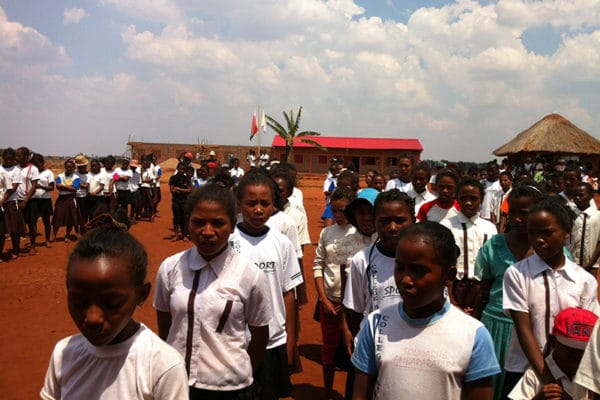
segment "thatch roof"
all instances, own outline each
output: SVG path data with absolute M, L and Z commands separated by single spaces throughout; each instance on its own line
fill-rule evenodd
M 589 134 L 558 114 L 551 114 L 546 116 L 529 128 L 521 132 L 513 139 L 504 145 L 493 151 L 493 155 L 502 156 L 511 154 L 529 152 L 545 152 L 565 154 L 600 154 L 600 141 Z

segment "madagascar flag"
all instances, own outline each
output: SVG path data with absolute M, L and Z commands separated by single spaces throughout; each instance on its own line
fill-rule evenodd
M 258 133 L 258 127 L 256 115 L 256 112 L 254 112 L 251 125 L 251 129 L 250 140 Z

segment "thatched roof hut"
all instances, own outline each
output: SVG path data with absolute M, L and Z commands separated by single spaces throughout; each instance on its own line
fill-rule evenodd
M 495 155 L 500 156 L 513 155 L 521 153 L 556 153 L 557 156 L 570 154 L 577 155 L 596 155 L 600 154 L 600 141 L 595 138 L 585 131 L 579 128 L 566 119 L 557 114 L 551 114 L 546 116 L 527 129 L 518 134 L 514 139 L 493 151 Z

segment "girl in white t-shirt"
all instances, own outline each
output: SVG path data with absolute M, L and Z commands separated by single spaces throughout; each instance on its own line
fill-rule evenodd
M 82 237 L 69 257 L 66 282 L 68 307 L 72 319 L 81 333 L 63 339 L 57 343 L 52 354 L 42 390 L 40 394 L 42 399 L 81 399 L 85 398 L 102 400 L 123 399 L 182 399 L 188 396 L 187 378 L 183 358 L 149 329 L 132 318 L 135 309 L 146 300 L 152 285 L 146 281 L 147 255 L 142 245 L 128 233 L 118 227 L 111 218 L 107 216 L 108 224 L 92 229 Z
M 51 194 L 55 186 L 55 180 L 53 172 L 49 169 L 45 168 L 44 162 L 44 158 L 40 153 L 36 153 L 32 156 L 31 161 L 39 170 L 39 178 L 35 192 L 31 200 L 35 203 L 35 209 L 36 213 L 35 218 L 35 223 L 37 223 L 37 219 L 41 216 L 44 227 L 45 241 L 45 247 L 52 247 L 49 241 L 51 236 L 51 217 L 53 213 Z
M 235 227 L 236 215 L 236 202 L 230 191 L 215 184 L 209 184 L 191 192 L 188 199 L 189 231 L 191 239 L 195 246 L 165 259 L 161 265 L 157 274 L 154 300 L 157 316 L 159 335 L 184 356 L 189 377 L 190 399 L 216 399 L 231 400 L 254 399 L 253 373 L 263 358 L 269 335 L 269 323 L 272 317 L 270 295 L 266 276 L 248 260 L 233 250 L 227 242 Z
M 261 389 L 261 400 L 275 400 L 281 397 L 288 397 L 291 393 L 290 371 L 294 364 L 294 357 L 296 350 L 296 303 L 294 291 L 303 281 L 295 249 L 291 241 L 281 233 L 268 227 L 266 223 L 273 212 L 277 190 L 273 179 L 262 169 L 252 169 L 240 180 L 237 190 L 238 205 L 244 220 L 239 223 L 230 239 L 230 243 L 233 249 L 253 262 L 268 278 L 273 315 L 273 319 L 269 325 L 269 341 L 263 364 L 255 375 Z

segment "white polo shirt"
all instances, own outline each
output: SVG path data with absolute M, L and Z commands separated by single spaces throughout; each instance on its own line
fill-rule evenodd
M 165 259 L 158 269 L 155 288 L 154 305 L 156 310 L 170 313 L 172 317 L 172 324 L 166 341 L 185 357 L 188 323 L 188 300 L 196 270 L 201 270 L 194 306 L 194 319 L 192 353 L 190 364 L 189 385 L 201 389 L 223 391 L 239 390 L 253 383 L 251 360 L 247 351 L 250 337 L 247 333 L 247 326 L 265 326 L 269 324 L 272 316 L 268 285 L 263 273 L 247 260 L 227 247 L 222 253 L 208 262 L 193 248 L 179 253 Z M 216 331 L 228 300 L 233 300 L 232 308 L 221 333 Z
M 424 203 L 435 200 L 438 197 L 432 193 L 426 188 L 422 193 L 417 193 L 412 187 L 407 193 L 409 197 L 411 197 L 415 202 L 415 217 L 418 213 L 420 208 Z
M 25 199 L 27 195 L 37 180 L 39 180 L 39 172 L 36 166 L 30 163 L 24 167 L 17 165 L 16 168 L 19 171 L 21 178 L 20 184 L 18 186 L 16 192 L 17 196 L 17 200 L 21 201 Z
M 46 169 L 39 173 L 39 178 L 38 183 L 42 186 L 46 187 L 55 182 L 54 175 L 51 169 Z M 35 198 L 40 198 L 51 199 L 51 191 L 47 191 L 43 189 L 38 187 L 32 197 Z
M 400 190 L 402 192 L 408 193 L 409 191 L 413 190 L 412 182 L 404 182 L 399 179 L 400 178 L 394 178 L 396 179 L 389 180 L 386 185 L 385 190 L 386 191 L 396 188 Z
M 554 318 L 561 310 L 572 307 L 585 308 L 600 316 L 600 310 L 597 299 L 597 283 L 593 276 L 573 262 L 565 258 L 565 265 L 560 269 L 552 270 L 536 253 L 529 257 L 520 261 L 506 270 L 503 285 L 503 307 L 505 315 L 510 315 L 510 310 L 529 313 L 532 324 L 533 334 L 542 353 L 546 345 L 547 337 L 545 316 L 546 310 L 544 271 L 547 271 L 550 297 L 550 320 L 547 325 L 551 328 L 554 324 Z M 505 370 L 513 372 L 523 372 L 529 367 L 529 362 L 522 350 L 517 336 L 515 327 L 513 327 L 508 351 L 506 357 Z
M 583 211 L 580 211 L 574 222 L 571 236 L 567 242 L 567 246 L 572 255 L 574 260 L 578 265 L 583 266 L 587 265 L 590 261 L 600 241 L 600 212 L 594 204 Z M 593 267 L 598 268 L 598 262 Z M 584 218 L 585 220 L 585 232 L 584 229 Z M 583 238 L 583 247 L 582 245 Z
M 478 213 L 470 219 L 460 212 L 455 216 L 441 221 L 440 223 L 451 230 L 455 239 L 455 243 L 460 249 L 460 254 L 457 260 L 457 279 L 460 280 L 464 278 L 474 278 L 479 279 L 480 277 L 475 276 L 475 263 L 479 250 L 487 240 L 498 233 L 495 225 L 489 221 L 480 218 Z M 466 229 L 467 239 L 465 244 L 464 235 L 463 223 Z M 465 274 L 465 256 L 468 270 Z

